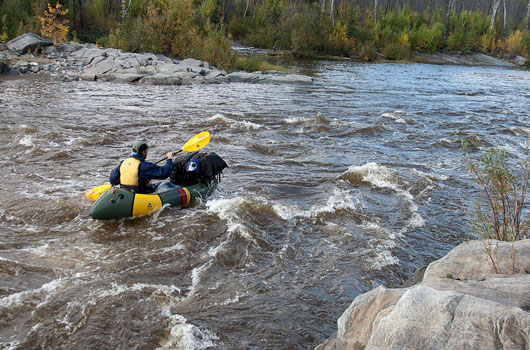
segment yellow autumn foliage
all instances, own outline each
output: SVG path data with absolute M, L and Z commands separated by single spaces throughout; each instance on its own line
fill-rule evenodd
M 47 8 L 39 19 L 41 23 L 41 27 L 40 32 L 43 37 L 52 39 L 54 46 L 63 42 L 66 40 L 69 31 L 69 27 L 66 25 L 67 21 L 63 19 L 59 19 L 58 16 L 63 16 L 68 13 L 68 9 L 61 10 L 62 5 L 57 2 L 55 8 L 48 3 Z

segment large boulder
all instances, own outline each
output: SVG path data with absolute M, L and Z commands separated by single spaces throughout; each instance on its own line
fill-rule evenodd
M 43 48 L 54 44 L 49 40 L 32 33 L 26 33 L 15 38 L 8 42 L 7 46 L 9 50 L 19 53 L 26 53 L 28 50 L 31 51 L 38 47 Z
M 15 70 L 7 63 L 0 60 L 0 75 L 4 74 L 7 75 L 18 75 L 19 73 L 19 72 Z
M 473 241 L 461 244 L 443 258 L 430 264 L 421 283 L 412 287 L 391 289 L 381 286 L 367 293 L 358 296 L 338 320 L 338 331 L 332 338 L 316 349 L 323 350 L 340 350 L 417 349 L 427 350 L 474 349 L 530 349 L 530 240 L 511 242 L 485 241 Z

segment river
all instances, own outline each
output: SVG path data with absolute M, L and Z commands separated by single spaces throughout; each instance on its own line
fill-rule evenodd
M 497 67 L 473 67 L 415 64 L 331 62 L 298 63 L 294 70 L 315 77 L 314 85 L 230 84 L 165 87 L 96 82 L 62 82 L 49 79 L 13 79 L 0 81 L 0 196 L 0 349 L 312 349 L 336 331 L 336 320 L 356 296 L 379 285 L 397 287 L 409 281 L 416 270 L 442 256 L 460 242 L 473 237 L 465 213 L 479 193 L 464 165 L 460 141 L 469 141 L 473 156 L 492 146 L 504 148 L 518 158 L 524 157 L 529 135 L 530 71 Z M 217 152 L 230 165 L 216 191 L 208 200 L 184 209 L 167 208 L 155 215 L 132 220 L 94 221 L 88 215 L 91 205 L 82 192 L 107 181 L 110 170 L 129 154 L 132 143 L 140 138 L 151 143 L 150 160 L 158 160 L 196 134 L 207 129 L 213 137 L 204 149 Z

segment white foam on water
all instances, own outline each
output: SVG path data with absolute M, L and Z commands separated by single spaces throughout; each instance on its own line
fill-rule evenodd
M 0 299 L 0 308 L 18 307 L 27 304 L 29 305 L 34 304 L 38 304 L 32 308 L 36 309 L 45 302 L 60 289 L 64 287 L 68 287 L 72 285 L 72 280 L 68 278 L 60 278 L 44 284 L 39 288 L 15 293 Z
M 399 259 L 393 255 L 389 249 L 392 247 L 377 246 L 375 250 L 376 255 L 372 259 L 368 259 L 367 261 L 373 269 L 381 270 L 385 267 L 399 264 Z
M 208 349 L 214 347 L 216 342 L 219 338 L 212 332 L 206 329 L 202 329 L 192 324 L 189 324 L 184 316 L 172 313 L 172 310 L 181 299 L 172 297 L 167 299 L 165 303 L 161 305 L 163 316 L 169 319 L 169 333 L 167 337 L 156 350 L 191 350 Z
M 131 292 L 141 292 L 146 290 L 152 290 L 152 295 L 158 295 L 163 294 L 169 297 L 176 298 L 175 294 L 180 296 L 181 290 L 179 287 L 172 285 L 149 284 L 145 283 L 136 283 L 130 286 L 113 282 L 111 285 L 110 289 L 102 290 L 93 293 L 92 295 L 98 299 L 104 299 L 110 297 L 114 297 L 124 293 Z
M 246 121 L 240 121 L 230 118 L 227 117 L 221 114 L 216 114 L 209 118 L 208 117 L 208 121 L 211 122 L 219 123 L 224 124 L 237 129 L 252 130 L 257 130 L 262 128 L 263 126 L 252 122 Z
M 194 325 L 186 323 L 180 323 L 182 324 L 177 324 L 171 327 L 169 339 L 165 344 L 158 348 L 158 350 L 196 350 L 209 349 L 214 347 L 216 341 L 220 339 L 212 332 L 206 329 L 201 329 Z
M 19 144 L 24 146 L 27 147 L 32 147 L 34 146 L 33 139 L 31 136 L 32 135 L 25 135 L 23 138 L 18 141 Z
M 449 179 L 449 176 L 441 174 L 426 173 L 418 170 L 414 168 L 412 171 L 415 174 L 421 177 L 426 179 L 432 183 L 434 181 L 432 180 L 445 181 Z
M 19 345 L 21 344 L 17 341 L 9 342 L 1 342 L 0 340 L 0 346 L 1 348 L 7 350 L 16 350 L 20 348 Z M 2 346 L 8 346 L 5 348 Z
M 210 248 L 207 253 L 209 256 L 213 257 L 217 256 L 217 255 L 224 247 L 227 243 L 228 242 L 224 241 L 220 244 L 221 245 L 215 246 L 210 247 Z
M 404 192 L 400 187 L 398 181 L 398 177 L 396 173 L 392 170 L 384 166 L 381 166 L 376 163 L 371 162 L 365 164 L 361 166 L 350 166 L 346 172 L 347 173 L 355 174 L 361 177 L 362 181 L 370 184 L 380 188 L 388 188 L 393 190 L 397 192 Z M 407 196 L 412 197 L 410 194 Z
M 163 254 L 164 253 L 177 251 L 181 250 L 185 250 L 185 245 L 181 243 L 178 243 L 170 247 L 166 247 L 162 249 Z
M 351 190 L 345 190 L 335 187 L 328 195 L 326 204 L 320 206 L 316 205 L 311 208 L 310 213 L 310 217 L 316 217 L 322 213 L 330 213 L 332 214 L 339 210 L 349 210 L 353 211 L 357 210 L 361 207 L 360 202 L 357 198 L 354 200 L 351 194 Z
M 288 124 L 292 124 L 307 123 L 312 122 L 314 121 L 314 117 L 290 117 L 283 120 Z
M 372 239 L 371 248 L 369 249 L 364 249 L 363 252 L 368 257 L 363 257 L 363 261 L 369 264 L 371 268 L 378 270 L 391 265 L 396 265 L 399 263 L 399 259 L 391 254 L 391 250 L 397 246 L 395 234 L 380 225 L 379 223 L 371 221 L 364 221 L 358 226 L 365 231 L 372 231 L 376 237 Z
M 359 200 L 351 195 L 351 190 L 346 190 L 335 187 L 328 194 L 326 204 L 314 205 L 308 210 L 304 210 L 295 205 L 290 205 L 286 203 L 275 201 L 272 208 L 279 217 L 286 221 L 291 221 L 297 218 L 308 218 L 315 219 L 320 215 L 326 213 L 332 214 L 339 210 L 344 210 L 355 211 L 363 207 L 362 206 Z
M 323 229 L 323 231 L 329 233 L 327 234 L 339 235 L 348 236 L 352 236 L 352 234 L 347 231 L 343 226 L 335 223 L 327 222 L 329 223 L 326 223 Z
M 220 303 L 214 303 L 214 305 L 220 305 L 224 306 L 237 303 L 239 302 L 242 295 L 239 294 L 239 292 L 236 292 L 236 295 L 232 298 L 228 298 L 222 302 Z M 247 294 L 248 296 L 248 293 Z
M 299 217 L 309 217 L 308 211 L 305 211 L 296 205 L 290 205 L 286 203 L 282 202 L 273 202 L 272 208 L 276 214 L 278 216 L 282 219 L 286 221 L 291 221 Z
M 190 287 L 190 291 L 188 295 L 189 296 L 193 295 L 195 292 L 197 287 L 200 283 L 201 277 L 201 273 L 211 266 L 211 261 L 210 261 L 198 267 L 193 269 L 191 277 L 192 283 Z
M 398 232 L 401 234 L 416 229 L 425 225 L 425 221 L 418 212 L 419 208 L 414 202 L 414 196 L 410 193 L 408 188 L 402 188 L 407 185 L 405 181 L 400 181 L 400 175 L 396 172 L 384 166 L 379 165 L 375 163 L 368 163 L 361 166 L 350 166 L 345 174 L 354 174 L 362 179 L 362 181 L 370 184 L 376 187 L 392 189 L 398 195 L 403 197 L 408 203 L 408 208 L 410 212 L 410 215 L 405 226 Z M 428 177 L 424 177 L 430 182 L 433 183 Z
M 381 117 L 391 119 L 395 121 L 397 123 L 403 124 L 407 124 L 407 120 L 400 116 L 400 114 L 405 114 L 405 112 L 401 111 L 395 111 L 393 112 L 387 112 L 382 114 Z
M 237 212 L 239 208 L 249 203 L 249 198 L 239 196 L 235 198 L 210 200 L 206 203 L 207 211 L 216 213 L 221 220 L 226 220 L 227 224 L 227 233 L 232 234 L 237 233 L 246 240 L 257 245 L 257 243 L 250 231 L 244 223 L 246 221 L 240 218 Z

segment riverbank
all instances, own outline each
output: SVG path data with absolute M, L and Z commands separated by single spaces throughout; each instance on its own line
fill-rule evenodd
M 12 40 L 6 45 L 0 45 L 0 75 L 15 75 L 19 74 L 46 75 L 64 80 L 110 81 L 151 85 L 169 85 L 212 84 L 235 82 L 268 83 L 309 84 L 314 82 L 313 78 L 297 74 L 291 74 L 275 70 L 251 72 L 235 72 L 231 73 L 215 68 L 207 62 L 194 59 L 173 59 L 160 54 L 144 53 L 140 54 L 124 52 L 113 48 L 100 48 L 93 44 L 81 44 L 73 42 L 64 43 L 54 47 L 50 41 L 33 34 L 24 34 Z M 516 56 L 509 60 L 504 60 L 480 53 L 467 54 L 455 53 L 424 53 L 416 52 L 410 62 L 451 65 L 524 67 L 528 64 L 524 57 Z M 235 42 L 232 50 L 239 55 L 286 56 L 286 52 L 247 47 Z M 321 57 L 321 59 L 351 60 L 342 57 Z
M 214 84 L 234 82 L 266 83 L 313 84 L 313 78 L 298 74 L 291 74 L 278 71 L 240 72 L 227 73 L 214 67 L 207 62 L 194 59 L 177 60 L 162 55 L 149 53 L 130 53 L 111 48 L 100 48 L 93 44 L 81 44 L 73 42 L 64 43 L 54 47 L 50 41 L 33 34 L 25 34 L 9 41 L 4 49 L 0 51 L 0 73 L 7 74 L 21 74 L 46 75 L 64 80 L 112 81 L 122 83 L 132 83 L 148 85 L 171 85 Z
M 384 59 L 380 56 L 375 62 L 389 62 L 412 63 L 440 64 L 449 65 L 476 66 L 494 66 L 517 67 L 528 67 L 527 60 L 523 57 L 517 55 L 507 59 L 492 56 L 481 53 L 470 53 L 454 52 L 444 53 L 440 52 L 434 53 L 421 52 L 415 51 L 410 59 L 405 61 L 392 61 Z M 237 42 L 233 42 L 232 48 L 236 53 L 246 55 L 256 55 L 272 57 L 290 57 L 291 54 L 287 51 L 281 50 L 274 50 L 249 47 Z M 361 62 L 360 57 L 352 57 L 352 58 L 340 56 L 319 55 L 315 54 L 313 57 L 317 60 L 357 61 Z
M 451 64 L 455 65 L 482 66 L 495 66 L 518 67 L 525 67 L 527 64 L 527 60 L 521 56 L 515 56 L 512 58 L 507 60 L 483 54 L 484 53 L 426 53 L 414 52 L 414 60 L 418 62 L 434 64 Z
M 315 349 L 319 350 L 352 349 L 439 349 L 527 349 L 530 344 L 530 279 L 530 240 L 507 242 L 481 240 L 462 243 L 442 258 L 428 265 L 421 282 L 409 288 L 387 288 L 380 286 L 357 297 L 337 321 L 337 333 Z M 499 273 L 494 272 L 493 260 Z

